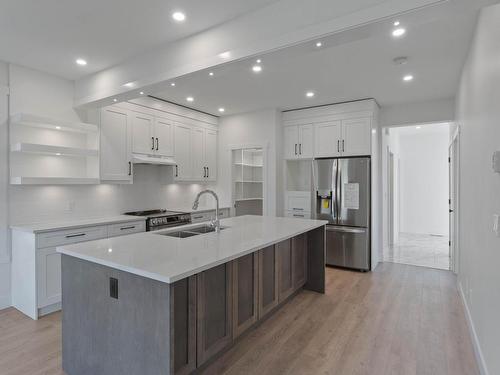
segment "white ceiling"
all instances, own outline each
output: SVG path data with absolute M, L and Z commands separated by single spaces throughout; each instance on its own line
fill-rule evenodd
M 168 43 L 202 31 L 278 0 L 175 0 L 51 0 L 0 0 L 0 60 L 11 62 L 30 67 L 70 79 L 75 79 L 117 64 L 128 58 L 161 44 Z M 182 24 L 174 22 L 171 17 L 171 13 L 176 10 L 180 10 L 186 13 L 188 19 Z M 77 66 L 74 62 L 79 56 L 88 60 L 88 65 L 84 67 Z
M 227 64 L 212 69 L 214 76 L 209 76 L 207 70 L 176 79 L 176 87 L 166 86 L 158 92 L 150 94 L 160 98 L 218 115 L 217 109 L 224 106 L 226 115 L 266 108 L 290 109 L 346 101 L 363 98 L 375 98 L 381 106 L 454 97 L 458 87 L 460 73 L 468 51 L 473 34 L 478 12 L 473 6 L 452 8 L 456 10 L 445 14 L 427 9 L 407 14 L 398 19 L 407 30 L 407 34 L 398 40 L 391 36 L 393 19 L 365 26 L 323 38 L 323 48 L 317 49 L 314 41 L 243 61 Z M 250 70 L 256 58 L 261 58 L 263 71 L 257 75 Z M 395 65 L 392 60 L 399 56 L 408 56 L 408 64 L 400 66 Z M 414 74 L 414 82 L 402 82 L 402 76 L 408 73 Z M 316 94 L 311 100 L 304 97 L 307 90 L 314 90 Z M 186 96 L 193 96 L 195 100 L 192 104 L 185 101 Z

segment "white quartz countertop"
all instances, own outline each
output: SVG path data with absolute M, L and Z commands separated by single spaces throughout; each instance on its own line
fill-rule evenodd
M 208 233 L 186 238 L 176 238 L 160 234 L 201 225 L 194 224 L 161 231 L 141 233 L 118 237 L 62 246 L 57 248 L 58 252 L 95 263 L 163 282 L 171 283 L 240 257 L 265 247 L 325 225 L 328 221 L 277 217 L 252 216 L 248 215 L 221 220 L 221 225 L 227 227 L 219 233 Z
M 17 224 L 11 225 L 11 229 L 21 231 L 32 233 L 39 233 L 60 230 L 91 226 L 104 225 L 110 224 L 145 220 L 145 218 L 127 215 L 117 215 L 117 216 L 93 218 L 71 220 L 67 220 L 55 222 L 34 223 L 28 224 Z

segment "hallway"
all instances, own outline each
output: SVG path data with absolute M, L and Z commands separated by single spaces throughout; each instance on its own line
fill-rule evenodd
M 384 252 L 384 261 L 403 264 L 428 267 L 437 269 L 450 270 L 450 264 L 448 238 L 447 236 L 443 236 L 409 233 L 400 233 L 399 238 L 399 242 L 390 246 Z

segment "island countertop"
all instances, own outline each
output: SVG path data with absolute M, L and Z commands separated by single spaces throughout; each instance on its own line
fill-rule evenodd
M 182 230 L 201 225 L 195 224 L 159 231 L 148 232 L 69 245 L 60 246 L 56 249 L 60 253 L 162 282 L 172 283 L 187 277 L 248 254 L 252 252 L 325 225 L 328 221 L 278 217 L 253 216 L 249 215 L 229 218 L 221 220 L 221 226 L 226 227 L 219 233 L 208 233 L 186 238 L 178 238 L 160 235 L 167 232 Z

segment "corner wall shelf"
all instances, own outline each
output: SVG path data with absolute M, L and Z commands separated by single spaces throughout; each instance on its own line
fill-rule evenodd
M 19 152 L 41 154 L 73 156 L 79 156 L 83 157 L 92 156 L 98 156 L 98 149 L 89 149 L 72 147 L 56 146 L 43 144 L 25 143 L 16 143 L 11 146 L 11 152 Z
M 74 122 L 49 118 L 32 114 L 24 113 L 17 113 L 19 114 L 12 115 L 10 119 L 11 124 L 20 125 L 50 129 L 65 131 L 76 132 L 98 132 L 99 129 L 97 125 L 86 123 L 78 122 Z
M 11 177 L 11 184 L 14 185 L 70 185 L 84 185 L 99 184 L 100 182 L 99 178 L 60 177 Z

